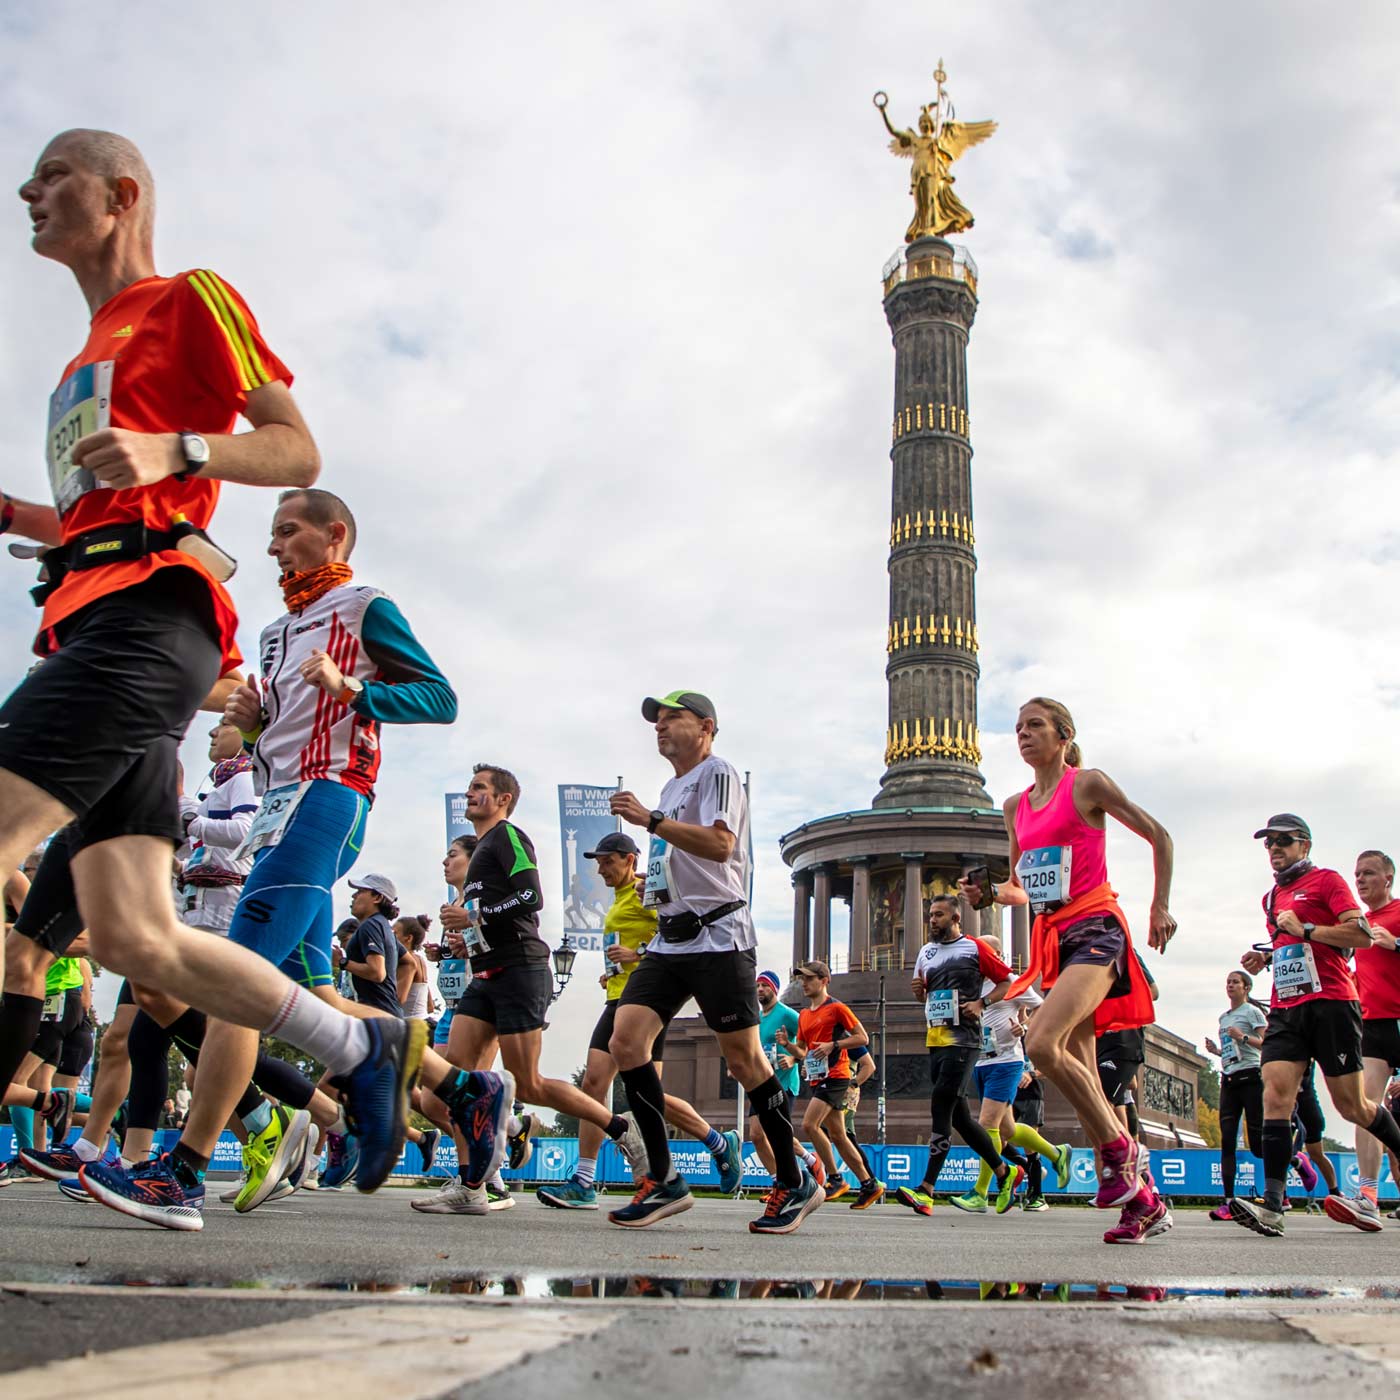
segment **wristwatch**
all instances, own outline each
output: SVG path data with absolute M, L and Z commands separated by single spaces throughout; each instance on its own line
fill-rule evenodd
M 1316 924 L 1304 922 L 1302 926 L 1303 932 L 1303 938 L 1305 942 L 1311 942 L 1316 926 Z
M 363 693 L 364 685 L 362 681 L 354 677 L 343 677 L 344 685 L 337 698 L 340 704 L 351 705 Z
M 658 826 L 665 818 L 665 813 L 658 809 L 650 811 L 647 827 L 648 834 L 654 834 Z
M 184 469 L 175 473 L 176 478 L 183 480 L 200 473 L 210 460 L 210 450 L 207 440 L 197 433 L 185 431 L 179 434 L 182 455 L 185 462 Z

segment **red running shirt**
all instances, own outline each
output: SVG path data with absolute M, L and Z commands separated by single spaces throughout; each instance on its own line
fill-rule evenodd
M 809 1052 L 814 1045 L 830 1042 L 843 1030 L 855 1030 L 859 1023 L 854 1014 L 844 1003 L 830 997 L 815 1010 L 809 1007 L 800 1011 L 798 1038 Z M 851 1075 L 848 1052 L 843 1048 L 838 1048 L 834 1056 L 829 1060 L 825 1078 L 834 1079 L 849 1079 Z
M 1361 910 L 1360 902 L 1346 882 L 1335 870 L 1314 868 L 1288 886 L 1279 887 L 1264 896 L 1262 903 L 1267 917 L 1272 896 L 1274 919 L 1291 908 L 1301 922 L 1319 925 L 1336 925 L 1342 913 Z M 1313 1000 L 1358 1000 L 1358 989 L 1349 965 L 1349 951 L 1314 942 L 1309 945 L 1313 950 L 1320 990 L 1281 999 L 1275 987 L 1270 1001 L 1273 1008 L 1295 1006 Z M 1272 934 L 1274 948 L 1300 942 L 1298 938 L 1279 931 Z
M 73 443 L 102 426 L 152 433 L 193 432 L 211 435 L 230 434 L 250 392 L 275 380 L 291 385 L 292 374 L 266 346 L 252 314 L 240 296 L 213 272 L 197 269 L 172 278 L 150 277 L 132 284 L 103 305 L 93 317 L 86 345 L 65 369 L 50 404 L 45 456 L 64 543 L 97 528 L 139 521 L 155 529 L 169 529 L 178 514 L 197 527 L 208 528 L 219 496 L 219 482 L 196 477 L 184 481 L 170 477 L 147 487 L 108 489 L 71 461 Z M 43 628 L 36 650 L 42 654 L 54 648 L 47 631 L 94 600 L 140 583 L 165 567 L 185 567 L 210 591 L 227 671 L 240 659 L 233 641 L 238 619 L 229 595 L 192 556 L 172 549 L 143 558 L 68 574 L 44 605 Z
M 1400 1019 L 1400 952 L 1377 947 L 1355 949 L 1355 969 L 1364 1019 Z M 1394 899 L 1380 909 L 1366 914 L 1368 922 L 1400 938 L 1400 899 Z

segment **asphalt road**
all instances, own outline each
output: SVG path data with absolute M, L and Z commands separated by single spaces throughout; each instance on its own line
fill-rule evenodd
M 1400 1346 L 1391 1344 L 1400 1305 L 1400 1225 L 1369 1237 L 1316 1217 L 1290 1217 L 1286 1238 L 1272 1242 L 1184 1210 L 1170 1235 L 1137 1248 L 1103 1246 L 1104 1216 L 1067 1206 L 1037 1215 L 967 1217 L 946 1209 L 925 1220 L 892 1205 L 865 1212 L 825 1206 L 793 1237 L 761 1240 L 745 1230 L 757 1204 L 703 1199 L 690 1213 L 643 1232 L 620 1231 L 599 1214 L 554 1212 L 521 1195 L 516 1209 L 479 1218 L 422 1216 L 408 1209 L 409 1191 L 301 1195 L 244 1217 L 211 1205 L 201 1234 L 169 1233 L 64 1200 L 50 1185 L 21 1184 L 0 1191 L 0 1371 L 7 1400 L 69 1390 L 138 1395 L 156 1374 L 186 1396 L 264 1384 L 321 1386 L 333 1367 L 338 1400 L 364 1395 L 496 1394 L 557 1400 L 570 1394 L 655 1395 L 669 1383 L 697 1397 L 767 1384 L 875 1387 L 944 1378 L 958 1394 L 979 1395 L 1046 1383 L 1094 1396 L 1130 1383 L 1141 1396 L 1180 1394 L 1186 1374 L 1240 1397 L 1296 1395 L 1315 1385 L 1345 1386 L 1347 1396 L 1392 1395 L 1400 1378 Z M 1033 1284 L 1000 1303 L 1010 1281 Z

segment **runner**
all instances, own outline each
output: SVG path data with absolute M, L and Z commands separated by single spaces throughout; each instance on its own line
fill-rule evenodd
M 0 706 L 0 869 L 9 869 L 41 836 L 71 822 L 72 879 L 98 961 L 178 999 L 257 1029 L 276 1031 L 346 1076 L 372 1162 L 361 1183 L 369 1190 L 381 1182 L 400 1152 L 404 1090 L 417 1068 L 417 1046 L 406 1037 L 372 1031 L 301 995 L 278 971 L 225 942 L 180 928 L 169 899 L 170 850 L 181 834 L 176 803 L 179 738 L 195 710 L 236 667 L 236 616 L 222 583 L 234 566 L 205 534 L 223 481 L 265 486 L 308 487 L 320 471 L 317 451 L 289 392 L 291 374 L 269 350 L 248 308 L 227 284 L 207 270 L 160 278 L 153 262 L 154 189 L 149 170 L 133 143 L 111 133 L 75 129 L 52 140 L 19 194 L 29 208 L 35 251 L 71 269 L 93 316 L 88 338 L 51 399 L 47 455 L 54 507 L 0 495 L 0 526 L 46 545 L 39 650 L 49 658 Z M 38 1028 L 46 968 L 64 949 L 48 919 L 12 977 L 7 967 L 5 1013 L 0 1022 L 0 1083 L 8 1082 Z M 187 1158 L 185 1190 L 198 1191 L 198 1171 Z M 253 431 L 231 435 L 240 414 Z
M 1362 1012 L 1362 1047 L 1366 1097 L 1384 1103 L 1391 1075 L 1400 1068 L 1400 954 L 1396 937 L 1400 930 L 1400 901 L 1393 898 L 1394 861 L 1380 850 L 1366 850 L 1357 857 L 1354 883 L 1366 909 L 1365 918 L 1372 931 L 1373 945 L 1355 950 L 1355 971 Z M 1359 1177 L 1358 1195 L 1369 1204 L 1364 1206 L 1353 1200 L 1359 1214 L 1370 1220 L 1373 1207 L 1379 1215 L 1378 1198 L 1383 1162 L 1381 1143 L 1367 1131 L 1359 1130 L 1356 1137 Z
M 1012 1110 L 1015 1124 L 1029 1127 L 1039 1132 L 1044 1124 L 1044 1089 L 1042 1076 L 1030 1060 L 1025 1058 Z M 1040 1154 L 1032 1151 L 1026 1158 L 1026 1190 L 1021 1202 L 1023 1211 L 1041 1212 L 1050 1208 L 1043 1195 L 1043 1175 Z
M 1327 1195 L 1341 1195 L 1335 1169 L 1327 1155 L 1324 1142 L 1325 1116 L 1317 1095 L 1314 1063 L 1309 1060 L 1295 1101 L 1291 1119 L 1292 1143 L 1291 1164 L 1298 1174 L 1304 1190 L 1310 1200 L 1320 1178 L 1324 1181 Z M 1284 1211 L 1291 1208 L 1285 1194 Z
M 750 864 L 747 796 L 735 768 L 711 752 L 718 726 L 715 707 L 704 694 L 681 690 L 642 702 L 643 717 L 655 727 L 659 752 L 676 774 L 663 787 L 658 807 L 650 810 L 631 792 L 619 791 L 609 801 L 613 814 L 650 834 L 644 902 L 659 914 L 657 935 L 623 990 L 609 1051 L 619 1068 L 646 1151 L 647 1165 L 631 1204 L 609 1214 L 611 1222 L 626 1227 L 643 1227 L 690 1208 L 694 1198 L 672 1164 L 666 1133 L 663 1089 L 650 1055 L 654 1041 L 692 996 L 716 1037 L 730 1073 L 746 1089 L 775 1158 L 775 1181 L 763 1215 L 748 1226 L 753 1233 L 789 1234 L 822 1202 L 823 1193 L 796 1157 L 786 1094 L 761 1047 L 756 981 L 755 934 L 749 906 Z
M 932 1214 L 938 1179 L 950 1149 L 953 1129 L 979 1155 L 997 1184 L 996 1210 L 999 1215 L 1010 1209 L 1024 1172 L 1002 1160 L 1000 1146 L 971 1114 L 967 1089 L 982 1047 L 984 1010 L 1006 996 L 1013 973 L 986 942 L 962 934 L 958 901 L 953 895 L 935 895 L 927 910 L 930 941 L 923 945 L 916 959 L 911 987 L 914 997 L 924 1003 L 931 1079 L 931 1128 L 926 1169 L 918 1189 L 898 1188 L 895 1199 L 924 1217 Z M 992 990 L 983 997 L 984 981 L 992 982 Z
M 779 999 L 781 988 L 777 972 L 761 971 L 756 976 L 756 994 L 761 1013 L 759 1030 L 761 1047 L 786 1095 L 789 1121 L 800 1090 L 799 1062 L 791 1047 L 798 1037 L 799 1013 Z M 748 1134 L 758 1156 L 772 1179 L 776 1182 L 776 1161 L 758 1116 L 751 1107 L 748 1123 Z M 796 1140 L 793 1147 L 819 1186 L 826 1186 L 827 1175 L 819 1157 Z
M 1072 1155 L 1069 1143 L 1054 1146 L 1030 1125 L 1017 1122 L 1012 1110 L 1026 1065 L 1023 1042 L 1030 1012 L 1042 1004 L 1042 998 L 1030 987 L 1013 999 L 989 1000 L 998 983 L 989 978 L 982 982 L 981 993 L 984 1009 L 981 1028 L 981 1056 L 974 1067 L 979 1104 L 978 1122 L 1006 1161 L 1028 1172 L 1029 1160 L 1044 1157 L 1055 1170 L 1061 1191 L 1069 1182 Z M 959 1209 L 976 1213 L 986 1213 L 993 1168 L 984 1159 L 973 1191 L 949 1202 Z
M 873 1168 L 859 1140 L 856 1119 L 861 1097 L 862 1086 L 876 1073 L 876 1063 L 868 1044 L 863 1046 L 851 1046 L 848 1051 L 852 1072 L 852 1076 L 842 1117 L 846 1137 L 852 1148 L 859 1156 L 867 1172 L 873 1175 Z M 806 1163 L 811 1170 L 811 1159 Z
M 1164 951 L 1177 926 L 1168 909 L 1173 847 L 1168 832 L 1101 771 L 1083 769 L 1072 716 L 1061 703 L 1039 696 L 1021 706 L 1015 727 L 1021 757 L 1036 773 L 1032 786 L 1004 802 L 1004 815 L 1010 843 L 1011 878 L 990 890 L 992 902 L 1004 905 L 1030 904 L 1034 915 L 1031 964 L 1010 989 L 1014 997 L 1039 978 L 1045 998 L 1030 1027 L 1025 1051 L 1068 1099 L 1096 1153 L 1100 1184 L 1094 1203 L 1100 1208 L 1121 1207 L 1120 1224 L 1104 1234 L 1105 1243 L 1137 1243 L 1171 1228 L 1171 1214 L 1152 1186 L 1146 1151 L 1124 1131 L 1097 1078 L 1094 1034 L 1148 1024 L 1153 1018 L 1152 1000 L 1123 915 L 1107 877 L 1105 821 L 1110 814 L 1153 846 L 1155 886 L 1150 915 L 1149 946 Z M 985 901 L 986 890 L 965 879 L 959 888 L 974 906 Z
M 400 950 L 397 972 L 399 1002 L 407 1019 L 424 1021 L 427 1036 L 436 1033 L 430 1018 L 433 1000 L 426 959 L 422 950 L 432 921 L 429 915 L 420 915 L 397 918 L 392 928 Z M 420 1151 L 425 1177 L 433 1171 L 436 1152 L 444 1132 L 450 1130 L 450 1119 L 444 1112 L 440 1120 L 430 1119 L 433 1125 L 428 1131 L 409 1126 L 408 1135 Z M 423 1091 L 415 1087 L 411 1100 L 413 1109 L 427 1117 Z
M 1220 1043 L 1208 1038 L 1204 1042 L 1208 1053 L 1221 1059 L 1219 1111 L 1223 1202 L 1209 1213 L 1209 1219 L 1216 1221 L 1232 1220 L 1231 1205 L 1235 1192 L 1237 1146 L 1242 1118 L 1245 1125 L 1249 1150 L 1262 1163 L 1263 1083 L 1260 1062 L 1267 1017 L 1259 1004 L 1249 997 L 1254 982 L 1248 973 L 1236 969 L 1227 976 L 1226 987 L 1230 1007 L 1219 1016 Z
M 1264 1236 L 1281 1237 L 1291 1139 L 1289 1116 L 1310 1060 L 1315 1060 L 1325 1077 L 1332 1101 L 1342 1115 L 1392 1149 L 1400 1149 L 1400 1130 L 1390 1112 L 1367 1095 L 1363 1071 L 1362 1020 L 1356 984 L 1348 963 L 1350 949 L 1369 948 L 1376 941 L 1349 888 L 1337 872 L 1314 865 L 1310 858 L 1312 840 L 1309 826 L 1293 813 L 1275 815 L 1254 836 L 1265 841 L 1275 882 L 1262 902 L 1271 943 L 1253 947 L 1241 961 L 1251 974 L 1272 967 L 1273 991 L 1261 1057 L 1264 1092 L 1262 1137 L 1265 1189 L 1261 1205 L 1236 1196 L 1231 1207 L 1235 1221 Z M 1381 1229 L 1376 1204 L 1364 1195 L 1355 1200 L 1329 1194 L 1323 1208 L 1331 1218 L 1369 1232 Z
M 524 1102 L 553 1108 L 597 1126 L 626 1152 L 636 1155 L 638 1149 L 630 1122 L 568 1082 L 546 1078 L 539 1073 L 542 1033 L 553 990 L 548 947 L 539 934 L 539 912 L 544 901 L 533 846 L 527 834 L 507 819 L 519 801 L 521 787 L 513 774 L 497 765 L 476 764 L 467 792 L 467 815 L 479 839 L 466 873 L 463 904 L 445 903 L 438 914 L 444 929 L 460 934 L 473 975 L 458 997 L 451 1029 L 452 1044 L 459 1046 L 464 1066 L 489 1066 L 499 1051 L 508 1078 Z M 412 1205 L 433 1213 L 484 1214 L 491 1208 L 484 1182 L 463 1179 L 459 1186 Z
M 599 878 L 615 893 L 603 921 L 604 954 L 608 969 L 598 979 L 606 994 L 605 1007 L 591 1036 L 581 1089 L 601 1105 L 606 1105 L 618 1070 L 608 1048 L 613 1033 L 619 997 L 656 931 L 657 915 L 642 905 L 636 886 L 636 863 L 641 851 L 633 840 L 623 833 L 609 833 L 584 858 L 597 861 Z M 685 1100 L 666 1094 L 665 1119 L 683 1133 L 703 1143 L 715 1159 L 722 1193 L 732 1195 L 742 1182 L 741 1145 L 737 1131 L 718 1132 Z M 579 1123 L 579 1165 L 568 1182 L 541 1186 L 535 1194 L 544 1204 L 563 1208 L 597 1209 L 595 1182 L 598 1153 L 603 1141 L 603 1129 L 591 1122 Z M 652 1043 L 652 1058 L 659 1076 L 663 1069 L 665 1030 Z
M 799 981 L 809 1004 L 799 1014 L 798 1038 L 793 1044 L 811 1093 L 802 1125 L 824 1167 L 828 1179 L 835 1187 L 824 1192 L 827 1202 L 837 1199 L 849 1190 L 837 1166 L 832 1144 L 857 1177 L 858 1189 L 850 1209 L 866 1210 L 884 1198 L 885 1186 L 872 1173 L 846 1134 L 844 1115 L 853 1078 L 849 1052 L 850 1045 L 868 1045 L 868 1034 L 849 1007 L 829 995 L 830 969 L 824 961 L 812 959 L 794 968 L 793 977 Z M 779 1045 L 788 1044 L 787 1033 L 778 1031 Z

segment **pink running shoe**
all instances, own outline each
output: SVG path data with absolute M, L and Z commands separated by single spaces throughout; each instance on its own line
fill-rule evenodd
M 1208 1219 L 1214 1221 L 1231 1222 L 1233 1218 L 1228 1202 L 1223 1202 L 1208 1213 Z
M 1291 1164 L 1297 1172 L 1306 1192 L 1311 1195 L 1317 1184 L 1319 1178 L 1315 1167 L 1305 1152 L 1300 1152 L 1293 1157 Z
M 1144 1192 L 1138 1199 L 1131 1202 L 1122 1211 L 1118 1225 L 1104 1233 L 1103 1239 L 1105 1244 L 1139 1244 L 1170 1230 L 1173 1224 L 1173 1219 L 1164 1202 L 1158 1197 Z
M 1141 1192 L 1142 1150 L 1137 1141 L 1125 1135 L 1101 1148 L 1100 1184 L 1094 1202 L 1096 1208 L 1107 1209 L 1126 1205 Z M 1148 1198 L 1155 1199 L 1149 1191 Z

